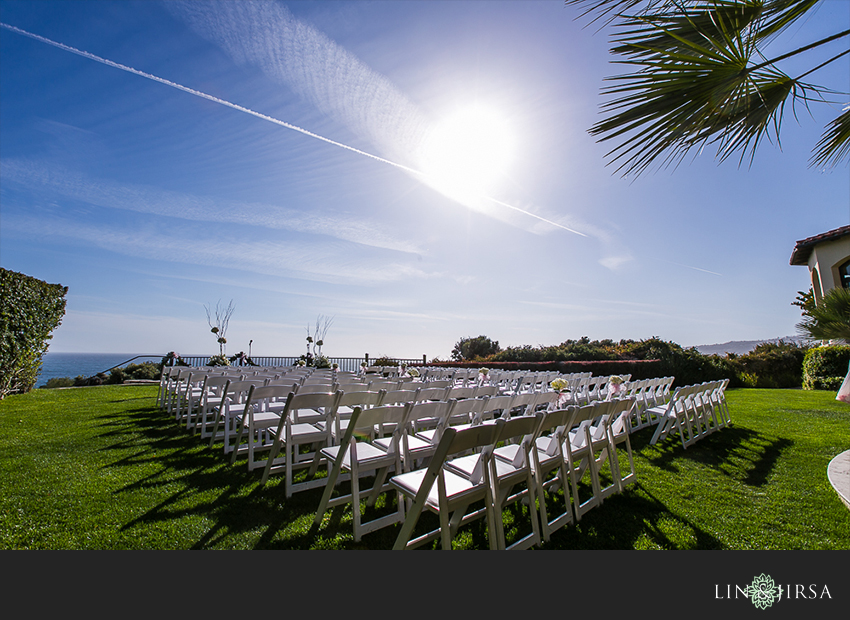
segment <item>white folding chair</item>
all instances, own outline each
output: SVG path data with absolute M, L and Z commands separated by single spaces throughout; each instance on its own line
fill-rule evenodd
M 223 450 L 225 455 L 230 454 L 234 448 L 240 417 L 244 412 L 244 408 L 251 388 L 262 386 L 266 383 L 266 379 L 259 378 L 250 380 L 232 381 L 227 385 L 227 389 L 222 391 L 221 397 L 217 404 L 213 404 L 211 413 L 215 419 L 210 436 L 210 448 L 219 440 L 223 441 Z
M 406 517 L 393 548 L 399 550 L 416 548 L 440 537 L 443 550 L 450 550 L 452 541 L 459 528 L 473 520 L 486 516 L 488 520 L 487 529 L 490 549 L 498 549 L 498 537 L 492 511 L 486 508 L 493 502 L 489 462 L 504 421 L 500 420 L 493 424 L 479 425 L 459 431 L 449 426 L 443 434 L 428 467 L 396 475 L 390 479 L 390 485 L 411 501 Z M 478 462 L 471 476 L 461 476 L 447 467 L 452 457 L 470 452 L 478 454 Z M 414 537 L 415 528 L 424 509 L 434 513 L 439 516 L 439 527 Z M 486 507 L 467 513 L 469 507 L 483 501 Z
M 340 390 L 335 409 L 329 419 L 319 420 L 315 424 L 323 429 L 330 423 L 331 435 L 330 440 L 333 446 L 340 441 L 347 428 L 349 420 L 355 408 L 367 409 L 378 405 L 383 396 L 382 392 L 364 391 L 356 391 L 348 392 Z
M 632 399 L 622 399 L 611 403 L 610 407 L 609 440 L 612 450 L 613 461 L 612 459 L 611 467 L 618 492 L 622 492 L 627 485 L 635 483 L 637 479 L 630 439 L 630 421 L 633 415 L 633 410 L 637 407 L 637 403 Z M 616 446 L 625 444 L 629 468 L 628 472 L 624 473 L 622 468 L 623 464 Z
M 489 507 L 494 513 L 492 520 L 495 524 L 499 549 L 512 549 L 519 550 L 541 545 L 541 536 L 537 498 L 538 483 L 531 456 L 544 414 L 538 413 L 532 416 L 515 417 L 503 423 L 497 442 L 505 444 L 495 448 L 490 463 L 493 488 L 493 504 Z M 513 542 L 508 547 L 503 520 L 503 511 L 509 504 L 520 504 L 521 501 L 527 505 L 527 516 L 530 523 L 530 532 L 517 534 Z M 463 461 L 462 457 L 453 461 L 448 465 L 454 469 L 459 467 Z M 463 469 L 457 469 L 465 474 L 470 473 Z M 516 523 L 516 529 L 521 530 L 520 525 Z
M 364 515 L 361 503 L 362 496 L 367 494 L 366 507 L 373 506 L 380 495 L 394 489 L 385 481 L 389 472 L 400 473 L 402 469 L 402 449 L 400 444 L 406 417 L 410 408 L 410 404 L 377 406 L 366 409 L 355 407 L 351 414 L 344 434 L 339 444 L 321 449 L 321 454 L 328 464 L 328 475 L 322 497 L 314 519 L 313 528 L 320 528 L 325 513 L 331 508 L 350 503 L 352 507 L 354 540 L 359 542 L 364 534 L 404 520 L 405 506 L 402 496 L 396 491 L 396 510 L 367 521 L 363 520 Z M 375 435 L 375 427 L 392 424 L 397 430 L 387 444 L 379 445 L 367 438 Z M 332 497 L 344 473 L 350 478 L 351 488 L 350 493 Z M 371 475 L 375 477 L 372 487 L 363 492 L 360 487 L 362 477 Z
M 219 404 L 229 385 L 234 379 L 226 374 L 206 376 L 202 389 L 200 400 L 193 415 L 187 420 L 187 426 L 193 429 L 193 433 L 200 431 L 200 439 L 205 440 L 211 437 L 214 412 L 214 407 Z
M 600 420 L 600 413 L 604 414 L 609 408 L 610 403 L 599 401 L 593 404 L 582 406 L 576 412 L 573 422 L 576 426 L 568 432 L 565 442 L 567 461 L 567 469 L 570 477 L 575 514 L 577 522 L 588 511 L 602 503 L 604 495 L 600 480 L 599 469 L 604 460 L 611 455 L 606 423 L 604 419 Z M 590 476 L 590 497 L 582 501 L 581 497 L 586 493 L 579 493 L 579 486 L 586 472 Z
M 266 484 L 271 474 L 283 473 L 285 480 L 285 495 L 288 499 L 295 492 L 317 488 L 325 484 L 326 478 L 314 478 L 321 461 L 320 449 L 331 444 L 331 429 L 335 425 L 332 418 L 341 392 L 290 392 L 279 415 L 276 425 L 270 425 L 266 432 L 274 437 L 269 446 L 270 451 L 265 461 L 254 461 L 253 467 L 262 466 L 263 470 L 261 484 Z M 295 482 L 295 472 L 309 466 L 307 480 Z M 319 414 L 324 418 L 315 422 L 303 422 L 304 412 L 308 412 L 307 419 L 313 419 L 314 414 Z M 312 452 L 302 452 L 300 448 L 305 445 L 312 446 Z M 249 456 L 249 469 L 252 468 L 251 461 Z M 278 456 L 283 451 L 283 457 Z
M 402 457 L 402 464 L 405 472 L 416 468 L 416 463 L 431 457 L 436 449 L 437 444 L 433 442 L 433 437 L 429 438 L 418 433 L 429 428 L 436 428 L 441 425 L 445 425 L 444 421 L 449 411 L 449 402 L 443 401 L 408 402 L 405 416 L 404 427 L 400 436 Z M 379 447 L 389 449 L 389 445 L 395 440 L 395 434 L 391 437 L 375 438 L 374 443 Z
M 696 386 L 684 386 L 676 389 L 666 405 L 649 409 L 653 415 L 657 416 L 658 420 L 654 434 L 650 441 L 651 446 L 663 440 L 673 431 L 677 431 L 682 442 L 683 448 L 686 448 L 696 440 L 696 436 L 692 426 L 688 408 L 688 400 Z
M 538 487 L 537 495 L 539 504 L 542 537 L 546 541 L 550 541 L 552 533 L 575 521 L 570 492 L 570 479 L 564 445 L 569 431 L 572 427 L 578 407 L 570 406 L 565 408 L 547 412 L 541 422 L 539 432 L 531 454 Z M 560 489 L 563 500 L 557 501 L 556 495 Z M 558 505 L 562 506 L 559 512 L 554 511 Z

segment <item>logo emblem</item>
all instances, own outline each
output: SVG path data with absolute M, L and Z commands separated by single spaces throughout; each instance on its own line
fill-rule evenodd
M 770 576 L 763 573 L 759 576 L 754 578 L 752 583 L 748 589 L 748 594 L 753 605 L 760 609 L 765 609 L 771 606 L 774 602 L 779 600 L 781 595 L 779 590 Z

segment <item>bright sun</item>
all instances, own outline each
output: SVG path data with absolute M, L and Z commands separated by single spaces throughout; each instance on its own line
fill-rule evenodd
M 434 127 L 425 146 L 422 168 L 432 186 L 442 193 L 468 206 L 479 206 L 480 199 L 494 189 L 496 182 L 506 173 L 512 158 L 514 146 L 508 123 L 494 111 L 483 106 L 477 105 L 460 109 L 446 117 Z

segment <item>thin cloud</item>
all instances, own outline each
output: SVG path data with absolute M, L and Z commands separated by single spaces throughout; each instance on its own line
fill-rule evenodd
M 261 228 L 322 235 L 366 246 L 416 254 L 422 252 L 414 242 L 401 239 L 360 216 L 356 218 L 335 214 L 331 217 L 313 213 L 306 214 L 300 211 L 263 203 L 236 203 L 137 185 L 122 185 L 100 179 L 92 179 L 81 174 L 62 169 L 54 164 L 42 164 L 31 161 L 2 159 L 0 169 L 4 183 L 41 191 L 48 190 L 59 196 L 102 207 L 201 222 L 216 222 L 237 224 Z
M 175 231 L 173 227 L 152 225 L 142 228 L 111 228 L 105 224 L 89 225 L 60 218 L 4 217 L 4 228 L 18 233 L 69 239 L 73 241 L 128 256 L 212 267 L 219 269 L 231 268 L 274 277 L 287 277 L 343 284 L 375 284 L 414 278 L 426 278 L 429 274 L 408 264 L 390 252 L 379 250 L 367 258 L 361 253 L 352 259 L 352 245 L 346 242 L 323 243 L 320 247 L 306 240 L 294 240 L 283 243 L 235 235 L 187 234 L 183 229 Z

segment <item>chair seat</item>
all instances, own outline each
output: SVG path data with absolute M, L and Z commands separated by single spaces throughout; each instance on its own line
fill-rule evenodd
M 420 453 L 431 450 L 435 447 L 431 442 L 419 437 L 415 435 L 407 436 L 408 452 L 413 454 Z M 384 449 L 388 449 L 392 441 L 392 437 L 386 437 L 382 438 L 378 438 L 373 441 L 374 444 Z
M 446 470 L 444 474 L 446 489 L 446 494 L 449 504 L 470 503 L 482 499 L 485 495 L 484 484 L 473 484 L 465 477 Z M 427 470 L 421 469 L 395 476 L 390 480 L 390 484 L 411 497 L 416 495 L 423 482 Z M 438 485 L 434 484 L 431 488 L 425 503 L 432 510 L 439 511 L 439 496 Z
M 390 465 L 395 462 L 395 456 L 367 442 L 358 442 L 356 448 L 358 465 L 361 471 Z M 331 460 L 336 460 L 338 454 L 342 446 L 338 445 L 321 449 L 321 454 L 325 457 Z M 351 452 L 347 451 L 343 459 L 342 468 L 348 472 L 351 468 Z
M 446 467 L 460 474 L 465 477 L 471 477 L 479 460 L 479 454 L 473 454 L 471 455 L 457 458 L 447 462 Z M 503 458 L 498 458 L 493 460 L 496 468 L 496 475 L 501 478 L 516 473 L 516 468 L 509 462 Z M 498 450 L 493 452 L 496 454 Z
M 295 423 L 290 426 L 289 440 L 293 443 L 306 443 L 312 441 L 324 441 L 327 437 L 327 431 L 315 425 L 306 423 Z
M 275 413 L 265 411 L 267 412 L 257 412 L 253 414 L 254 424 L 254 428 L 263 428 L 276 427 L 280 420 L 280 415 Z

